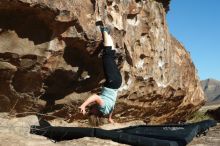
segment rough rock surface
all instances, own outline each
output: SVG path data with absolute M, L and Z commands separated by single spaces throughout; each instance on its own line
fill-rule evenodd
M 114 114 L 119 123 L 121 121 L 143 120 L 147 123 L 166 123 L 184 121 L 188 115 L 200 108 L 204 101 L 204 95 L 198 79 L 196 69 L 190 58 L 190 55 L 178 41 L 170 35 L 167 26 L 165 9 L 168 10 L 169 0 L 165 2 L 149 0 L 111 0 L 103 1 L 89 0 L 85 1 L 79 0 L 4 0 L 0 2 L 0 112 L 7 112 L 20 116 L 40 112 L 48 112 L 55 117 L 62 117 L 69 122 L 85 118 L 77 110 L 79 105 L 86 98 L 93 93 L 98 93 L 104 80 L 101 59 L 99 55 L 102 45 L 102 39 L 97 20 L 102 20 L 109 26 L 116 45 L 120 53 L 117 62 L 123 77 L 123 84 L 120 89 L 116 107 Z
M 218 108 L 208 110 L 206 113 L 207 114 L 214 119 L 219 122 L 220 122 L 220 106 L 218 103 Z

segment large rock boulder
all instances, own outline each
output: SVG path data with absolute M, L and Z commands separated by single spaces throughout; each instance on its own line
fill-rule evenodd
M 206 114 L 213 118 L 215 120 L 219 122 L 220 120 L 220 107 L 217 108 L 213 109 L 211 109 L 207 110 Z
M 33 114 L 37 112 L 51 112 L 52 116 L 62 117 L 70 122 L 77 119 L 85 119 L 78 111 L 78 107 L 89 95 L 99 92 L 104 80 L 101 58 L 99 56 L 102 46 L 102 38 L 97 20 L 101 20 L 111 28 L 111 33 L 114 39 L 116 46 L 120 52 L 117 63 L 123 77 L 123 83 L 120 89 L 116 107 L 115 108 L 114 115 L 118 121 L 127 121 L 140 119 L 148 123 L 164 123 L 184 121 L 188 115 L 200 108 L 204 101 L 204 95 L 198 79 L 196 70 L 194 65 L 190 58 L 190 55 L 178 41 L 173 37 L 169 33 L 166 21 L 166 12 L 169 8 L 169 0 L 161 2 L 160 0 L 156 1 L 148 0 L 109 0 L 105 1 L 97 0 L 64 0 L 5 0 L 0 2 L 0 110 L 3 112 L 10 112 L 11 114 L 22 115 Z

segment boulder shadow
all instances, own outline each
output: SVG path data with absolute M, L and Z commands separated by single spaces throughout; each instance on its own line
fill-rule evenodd
M 92 90 L 96 90 L 103 84 L 101 83 L 100 83 L 104 77 L 103 72 L 102 64 L 102 60 L 95 55 L 91 54 L 87 51 L 88 46 L 86 41 L 79 38 L 65 38 L 64 40 L 66 44 L 66 47 L 64 51 L 63 57 L 67 64 L 71 65 L 72 67 L 77 68 L 75 71 L 71 70 L 64 70 L 58 69 L 51 74 L 51 75 L 47 77 L 44 83 L 47 88 L 45 93 L 42 97 L 42 99 L 47 101 L 47 105 L 54 105 L 56 99 L 57 100 L 62 99 L 66 96 L 74 92 L 79 93 L 88 92 Z

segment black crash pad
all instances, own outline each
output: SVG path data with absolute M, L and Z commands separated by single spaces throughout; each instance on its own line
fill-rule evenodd
M 121 143 L 138 146 L 182 146 L 186 145 L 196 136 L 201 134 L 211 127 L 216 125 L 218 122 L 211 120 L 207 120 L 199 122 L 190 124 L 183 124 L 161 125 L 146 125 L 132 126 L 124 128 L 112 130 L 105 130 L 97 128 L 70 127 L 56 127 L 48 125 L 46 126 L 39 126 L 31 125 L 30 133 L 44 136 L 50 139 L 57 141 L 69 140 L 81 138 L 86 137 L 95 137 L 105 139 L 110 139 L 116 142 Z
M 188 124 L 180 124 L 160 125 L 143 125 L 127 127 L 128 128 L 116 129 L 112 131 L 122 132 L 134 135 L 139 135 L 139 136 L 155 138 L 165 140 L 170 140 L 175 141 L 177 142 L 179 146 L 183 146 L 192 141 L 194 137 L 199 135 L 206 131 L 210 127 L 216 126 L 216 121 L 210 120 L 205 120 L 200 122 Z

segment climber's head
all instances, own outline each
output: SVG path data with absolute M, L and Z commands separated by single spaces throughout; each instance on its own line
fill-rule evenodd
M 89 112 L 89 123 L 93 126 L 99 126 L 103 124 L 103 120 L 104 116 L 103 115 L 100 111 L 97 104 L 95 104 L 91 106 Z

